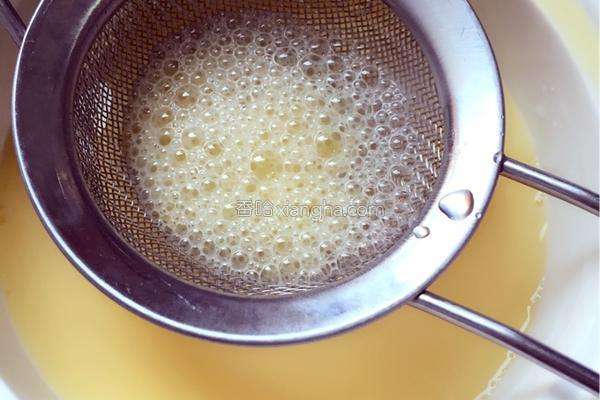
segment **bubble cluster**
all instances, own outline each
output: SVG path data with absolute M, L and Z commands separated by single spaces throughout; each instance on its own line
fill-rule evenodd
M 139 194 L 150 216 L 171 232 L 184 251 L 210 269 L 227 273 L 237 272 L 266 283 L 281 284 L 304 280 L 326 280 L 376 260 L 407 230 L 415 211 L 417 176 L 414 170 L 417 133 L 411 128 L 406 95 L 383 67 L 355 49 L 360 45 L 325 36 L 275 14 L 220 14 L 207 24 L 210 28 L 186 30 L 155 51 L 155 57 L 137 87 L 126 129 L 129 159 Z M 316 220 L 313 215 L 256 215 L 254 207 L 258 202 L 283 207 L 287 205 L 313 207 L 333 205 L 347 211 L 362 205 L 370 210 L 366 215 L 326 215 Z M 253 208 L 248 216 L 248 203 Z

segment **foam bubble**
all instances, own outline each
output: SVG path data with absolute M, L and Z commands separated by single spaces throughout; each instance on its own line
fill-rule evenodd
M 353 44 L 338 37 L 328 37 L 287 20 L 284 15 L 256 14 L 220 14 L 210 22 L 211 29 L 189 29 L 163 46 L 139 83 L 127 125 L 129 153 L 137 187 L 149 214 L 180 240 L 182 250 L 214 271 L 243 273 L 246 278 L 273 284 L 329 279 L 374 260 L 392 246 L 410 223 L 412 205 L 416 203 L 418 177 L 414 170 L 414 152 L 418 137 L 409 123 L 405 94 L 384 68 L 353 49 Z M 377 205 L 380 210 L 356 216 L 356 208 Z M 338 215 L 323 204 L 343 211 L 354 215 Z M 265 208 L 287 206 L 287 214 Z

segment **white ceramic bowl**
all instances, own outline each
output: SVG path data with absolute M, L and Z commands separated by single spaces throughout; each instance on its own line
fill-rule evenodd
M 577 52 L 577 36 L 566 32 L 573 27 L 561 25 L 561 19 L 546 8 L 539 8 L 537 4 L 560 4 L 561 0 L 543 2 L 536 0 L 471 0 L 488 32 L 498 59 L 504 83 L 516 102 L 534 136 L 542 167 L 592 188 L 598 191 L 598 83 Z M 589 215 L 555 200 L 548 201 L 548 264 L 542 299 L 536 306 L 529 329 L 531 335 L 597 370 L 600 364 L 598 334 L 598 221 Z M 0 295 L 0 399 L 50 399 L 55 398 L 28 359 L 10 325 L 9 317 L 3 308 Z M 495 399 L 525 399 L 538 400 L 587 399 L 591 396 L 525 360 L 518 359 L 511 363 L 491 397 Z M 9 131 L 9 98 L 12 73 L 16 52 L 7 35 L 0 32 L 0 147 L 5 132 Z M 563 4 L 584 9 L 589 19 L 581 22 L 597 33 L 597 3 L 593 0 L 581 0 L 581 5 L 571 0 L 562 0 Z M 36 0 L 23 0 L 20 9 L 22 15 L 29 16 Z M 507 244 L 499 240 L 498 252 Z
M 587 40 L 589 47 L 597 50 L 597 3 L 585 0 L 578 4 L 572 0 L 546 1 L 546 5 L 564 4 L 563 8 L 556 6 L 544 10 L 535 6 L 542 1 L 505 0 L 501 1 L 471 0 L 487 31 L 499 63 L 504 84 L 514 99 L 534 137 L 541 167 L 598 191 L 598 161 L 599 129 L 597 65 L 586 65 L 578 51 L 582 41 Z M 598 220 L 557 200 L 548 201 L 548 265 L 541 301 L 536 305 L 529 330 L 531 335 L 598 371 L 600 348 L 598 326 Z M 507 370 L 493 397 L 499 399 L 586 399 L 594 398 L 525 360 L 518 359 Z M 564 26 L 568 18 L 561 18 L 560 12 L 566 12 L 570 7 L 585 7 L 588 19 L 576 22 L 590 26 Z M 593 33 L 589 37 L 579 37 L 587 28 Z

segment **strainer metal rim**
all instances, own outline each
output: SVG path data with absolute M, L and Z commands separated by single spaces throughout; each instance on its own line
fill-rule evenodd
M 428 57 L 436 75 L 438 88 L 452 135 L 449 156 L 440 188 L 432 204 L 438 204 L 446 194 L 468 189 L 474 196 L 474 210 L 466 219 L 450 220 L 436 205 L 430 208 L 421 223 L 429 229 L 429 235 L 423 238 L 411 237 L 377 266 L 352 280 L 330 288 L 293 296 L 263 299 L 244 299 L 201 289 L 182 282 L 156 268 L 132 250 L 110 229 L 92 202 L 77 171 L 70 141 L 70 104 L 79 64 L 94 33 L 123 1 L 98 0 L 74 3 L 68 0 L 44 0 L 36 10 L 18 57 L 13 93 L 13 128 L 20 167 L 28 190 L 37 212 L 52 237 L 64 253 L 85 277 L 119 303 L 152 321 L 187 334 L 221 341 L 254 344 L 288 343 L 327 336 L 362 324 L 413 298 L 446 268 L 471 236 L 487 206 L 499 173 L 499 157 L 503 148 L 504 114 L 502 90 L 495 60 L 484 32 L 469 4 L 464 0 L 391 0 L 385 1 L 399 13 L 417 37 Z

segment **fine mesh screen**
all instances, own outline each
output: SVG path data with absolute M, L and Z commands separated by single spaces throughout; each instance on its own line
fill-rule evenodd
M 276 296 L 309 290 L 349 278 L 369 267 L 357 267 L 327 281 L 296 283 L 292 285 L 275 285 L 257 282 L 240 274 L 216 274 L 188 256 L 173 241 L 168 232 L 146 214 L 133 184 L 126 157 L 123 128 L 136 82 L 144 73 L 158 44 L 187 27 L 200 24 L 220 11 L 236 12 L 248 9 L 281 13 L 291 20 L 305 24 L 324 35 L 333 32 L 339 37 L 364 43 L 361 51 L 372 56 L 385 67 L 410 95 L 409 106 L 410 123 L 418 132 L 418 145 L 413 149 L 418 155 L 415 169 L 420 183 L 408 187 L 418 203 L 414 209 L 416 218 L 432 194 L 444 153 L 444 118 L 437 94 L 434 79 L 427 60 L 415 39 L 401 20 L 382 0 L 306 0 L 286 1 L 252 0 L 247 1 L 225 0 L 131 0 L 125 2 L 108 20 L 92 43 L 81 66 L 73 100 L 73 127 L 75 148 L 81 172 L 93 199 L 112 226 L 125 241 L 156 266 L 187 282 L 220 292 L 246 296 Z

